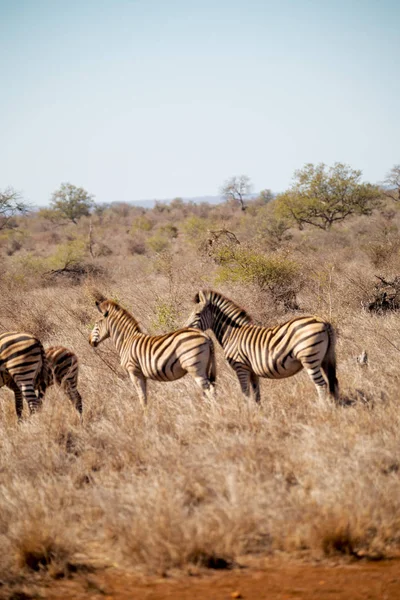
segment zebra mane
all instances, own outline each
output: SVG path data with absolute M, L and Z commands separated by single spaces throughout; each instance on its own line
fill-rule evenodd
M 110 299 L 106 299 L 102 304 L 102 309 L 106 310 L 110 318 L 116 317 L 119 321 L 122 317 L 125 323 L 128 322 L 138 331 L 141 331 L 139 324 L 133 315 L 127 310 L 121 306 L 116 302 Z
M 221 312 L 225 313 L 229 313 L 230 320 L 238 325 L 248 324 L 252 322 L 252 317 L 242 308 L 219 292 L 213 290 L 209 290 L 201 290 L 195 297 L 195 302 L 201 301 L 203 296 L 205 301 L 209 303 L 210 305 L 218 307 Z

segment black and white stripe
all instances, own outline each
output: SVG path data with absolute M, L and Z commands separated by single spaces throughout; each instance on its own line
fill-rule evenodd
M 44 350 L 40 341 L 30 334 L 17 332 L 8 332 L 0 334 L 0 387 L 7 384 L 14 393 L 16 413 L 19 419 L 22 417 L 23 401 L 25 399 L 31 413 L 36 411 L 41 404 L 41 399 L 45 392 L 48 378 L 48 365 Z M 35 390 L 35 382 L 40 379 L 44 381 L 40 397 L 37 397 Z
M 77 388 L 78 383 L 79 363 L 76 354 L 67 348 L 60 346 L 46 348 L 45 353 L 48 361 L 49 369 L 49 375 L 47 383 L 44 387 L 49 387 L 55 383 L 55 384 L 63 389 L 79 413 L 82 414 L 82 398 Z M 39 382 L 40 397 L 42 394 L 42 382 Z
M 47 361 L 47 370 L 39 372 L 35 380 L 35 390 L 39 391 L 38 396 L 41 401 L 47 388 L 55 384 L 64 390 L 80 414 L 82 414 L 82 398 L 77 388 L 79 365 L 77 356 L 70 349 L 60 346 L 46 348 L 45 353 Z M 0 387 L 5 385 L 16 393 L 18 389 L 9 371 L 0 371 Z
M 95 323 L 88 342 L 95 347 L 110 336 L 114 343 L 120 356 L 121 366 L 128 371 L 130 377 L 135 386 L 143 407 L 146 403 L 146 382 L 148 378 L 159 381 L 173 381 L 181 378 L 188 372 L 202 389 L 204 394 L 208 395 L 213 393 L 216 372 L 213 342 L 207 334 L 196 329 L 185 328 L 162 335 L 154 336 L 143 333 L 134 317 L 127 311 L 116 303 L 97 294 L 96 304 L 103 317 Z
M 316 386 L 320 398 L 325 398 L 329 387 L 329 394 L 333 399 L 338 400 L 339 389 L 336 375 L 335 336 L 333 328 L 327 321 L 315 316 L 299 316 L 275 327 L 269 328 L 253 325 L 250 316 L 233 302 L 216 291 L 202 290 L 195 297 L 196 307 L 186 325 L 204 330 L 211 329 L 224 350 L 225 357 L 236 373 L 243 393 L 247 398 L 253 393 L 257 402 L 260 401 L 259 377 L 278 379 L 292 376 L 304 368 Z

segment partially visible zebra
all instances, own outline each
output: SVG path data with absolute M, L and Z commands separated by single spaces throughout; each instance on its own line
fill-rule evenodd
M 33 413 L 40 407 L 48 379 L 48 364 L 43 347 L 40 341 L 30 334 L 17 332 L 8 332 L 0 334 L 0 387 L 7 384 L 14 393 L 16 413 L 19 419 L 22 417 L 23 399 L 27 402 L 30 412 Z M 35 384 L 38 379 L 43 380 L 41 394 L 37 397 L 35 391 Z
M 216 368 L 213 342 L 207 334 L 196 329 L 185 328 L 162 335 L 153 336 L 143 333 L 134 317 L 126 310 L 113 301 L 96 294 L 96 304 L 103 317 L 95 323 L 88 342 L 94 347 L 98 346 L 102 341 L 110 337 L 114 343 L 120 356 L 121 366 L 128 371 L 131 380 L 134 384 L 143 407 L 147 404 L 146 389 L 147 378 L 159 381 L 174 381 L 189 373 L 207 396 L 213 396 L 216 373 Z
M 204 330 L 211 329 L 224 350 L 225 358 L 235 371 L 244 395 L 249 398 L 253 392 L 256 402 L 260 401 L 259 377 L 274 379 L 290 377 L 304 368 L 316 386 L 320 398 L 326 398 L 328 386 L 330 397 L 336 401 L 339 397 L 339 388 L 336 376 L 335 335 L 332 325 L 317 316 L 299 316 L 275 327 L 269 328 L 253 325 L 251 317 L 233 302 L 216 291 L 202 290 L 196 295 L 194 300 L 197 305 L 187 322 L 187 326 Z
M 41 371 L 35 379 L 35 387 L 39 392 L 38 397 L 41 401 L 45 393 L 46 389 L 55 383 L 64 390 L 79 413 L 82 414 L 82 398 L 77 388 L 78 380 L 78 372 L 79 366 L 77 357 L 70 349 L 60 346 L 46 348 L 45 353 L 48 363 L 48 368 L 44 377 Z M 0 386 L 5 385 L 17 394 L 18 389 L 13 379 L 8 371 L 0 371 Z M 17 414 L 20 419 L 21 415 L 17 409 Z
M 45 352 L 49 366 L 49 374 L 47 383 L 44 388 L 49 387 L 55 383 L 65 391 L 72 403 L 80 414 L 82 414 L 82 398 L 77 388 L 78 382 L 78 376 L 79 366 L 78 359 L 75 353 L 68 349 L 62 346 L 54 346 L 46 349 Z M 39 380 L 38 385 L 40 398 L 42 395 L 42 388 L 43 382 Z

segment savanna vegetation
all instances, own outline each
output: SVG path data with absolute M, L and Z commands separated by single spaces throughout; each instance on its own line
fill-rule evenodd
M 19 196 L 10 188 L 0 195 L 0 331 L 27 331 L 39 337 L 45 346 L 60 344 L 73 349 L 80 359 L 80 389 L 84 405 L 83 423 L 59 387 L 48 390 L 42 411 L 17 424 L 12 392 L 2 387 L 0 409 L 0 591 L 57 577 L 108 567 L 162 574 L 178 569 L 235 565 L 249 556 L 282 553 L 321 558 L 334 555 L 376 558 L 397 556 L 400 549 L 400 452 L 399 448 L 400 320 L 396 301 L 400 283 L 400 211 L 393 177 L 383 187 L 361 182 L 361 172 L 340 165 L 307 165 L 297 173 L 289 190 L 275 198 L 268 189 L 254 197 L 247 177 L 232 178 L 224 185 L 225 203 L 195 205 L 178 198 L 148 210 L 125 204 L 96 205 L 90 193 L 66 183 L 45 210 L 27 212 Z M 190 377 L 168 385 L 149 382 L 149 407 L 145 414 L 110 342 L 95 350 L 88 345 L 88 336 L 97 314 L 90 292 L 94 286 L 129 309 L 147 332 L 159 333 L 183 326 L 192 309 L 192 297 L 200 288 L 216 288 L 241 305 L 261 324 L 274 325 L 300 313 L 314 313 L 328 319 L 338 331 L 337 352 L 341 405 L 321 404 L 306 373 L 281 381 L 262 381 L 262 405 L 244 402 L 235 375 L 224 362 L 218 347 L 217 401 L 204 401 Z

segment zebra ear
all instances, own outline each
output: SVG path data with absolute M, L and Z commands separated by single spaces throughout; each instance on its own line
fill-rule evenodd
M 196 294 L 193 299 L 194 304 L 195 303 L 199 303 L 200 302 L 200 298 L 199 293 L 196 293 Z
M 105 317 L 107 317 L 109 313 L 109 310 L 106 310 L 104 313 L 103 310 L 101 308 L 102 301 L 96 301 L 95 303 L 100 313 Z

